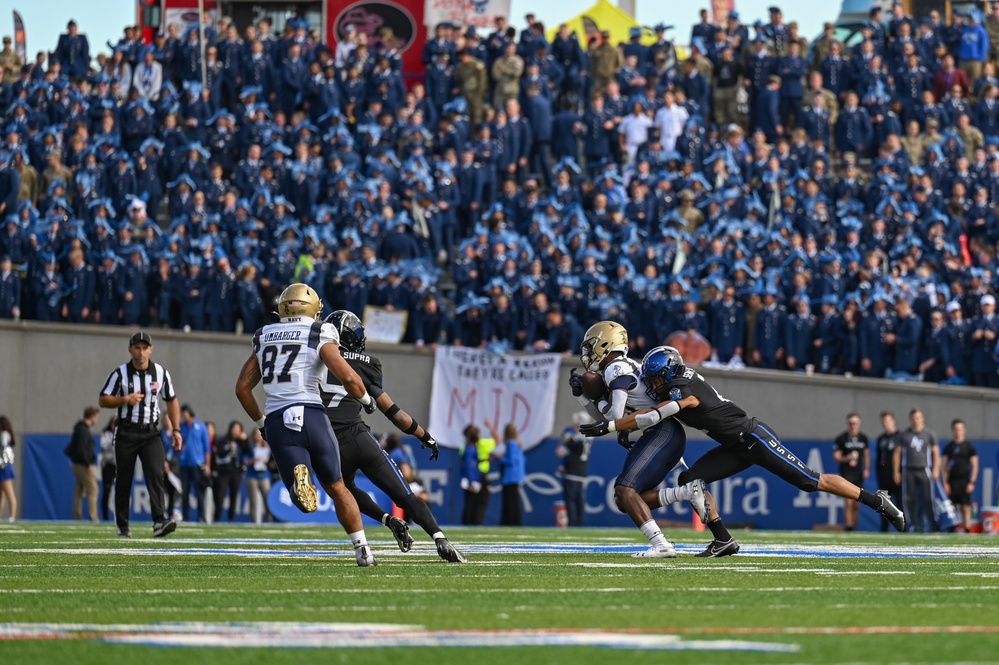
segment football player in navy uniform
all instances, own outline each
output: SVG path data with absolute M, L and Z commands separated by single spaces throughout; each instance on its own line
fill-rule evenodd
M 724 398 L 693 369 L 686 367 L 676 349 L 661 346 L 651 350 L 642 361 L 641 379 L 648 385 L 647 396 L 658 403 L 654 408 L 640 410 L 620 419 L 584 425 L 579 429 L 585 436 L 598 437 L 608 433 L 641 429 L 673 416 L 685 425 L 700 429 L 721 445 L 711 450 L 678 477 L 681 485 L 699 479 L 709 483 L 733 476 L 753 465 L 759 466 L 806 492 L 822 491 L 863 503 L 888 519 L 899 532 L 904 531 L 905 519 L 902 512 L 892 502 L 886 490 L 880 490 L 872 494 L 837 475 L 818 473 L 809 468 L 784 446 L 769 426 L 753 417 L 729 400 Z M 716 516 L 715 504 L 710 502 L 711 518 Z
M 651 543 L 648 550 L 632 555 L 637 558 L 676 558 L 675 547 L 666 540 L 651 514 L 651 510 L 666 504 L 665 496 L 662 501 L 656 488 L 676 465 L 681 463 L 686 444 L 685 432 L 675 420 L 662 418 L 646 424 L 645 431 L 636 443 L 631 442 L 625 432 L 617 439 L 628 451 L 623 468 L 615 483 L 615 500 L 619 509 L 627 513 Z M 600 373 L 609 392 L 606 398 L 594 404 L 584 395 L 581 375 L 572 374 L 570 384 L 573 394 L 595 419 L 619 419 L 627 412 L 643 409 L 647 411 L 654 401 L 648 394 L 648 388 L 639 377 L 640 367 L 636 361 L 627 357 L 629 345 L 628 334 L 624 327 L 613 321 L 600 321 L 585 332 L 581 347 L 583 367 Z M 687 500 L 706 524 L 709 498 L 702 483 L 693 479 L 683 487 L 670 489 L 670 503 L 681 500 Z M 739 550 L 737 544 L 729 554 Z M 697 556 L 716 556 L 703 553 Z
M 331 370 L 320 383 L 320 391 L 339 445 L 344 481 L 348 490 L 353 494 L 362 513 L 379 521 L 391 530 L 402 552 L 410 551 L 413 541 L 405 520 L 390 515 L 353 482 L 358 469 L 376 486 L 382 490 L 434 539 L 438 555 L 447 562 L 464 564 L 467 558 L 448 541 L 426 502 L 413 493 L 396 465 L 379 444 L 362 418 L 360 403 L 349 394 Z M 436 460 L 439 454 L 438 444 L 427 430 L 420 426 L 416 420 L 400 408 L 382 388 L 383 380 L 382 368 L 379 358 L 365 352 L 365 332 L 360 320 L 351 312 L 337 309 L 325 319 L 339 332 L 341 354 L 346 362 L 360 377 L 379 410 L 402 432 L 413 435 L 420 439 L 422 448 L 431 450 L 430 460 Z
M 377 562 L 368 545 L 356 501 L 344 484 L 336 439 L 326 415 L 319 388 L 328 370 L 334 373 L 346 394 L 354 398 L 370 414 L 376 409 L 374 399 L 367 393 L 362 380 L 339 352 L 339 335 L 333 326 L 319 320 L 322 304 L 318 294 L 305 284 L 295 283 L 286 288 L 280 296 L 278 306 L 279 322 L 265 325 L 253 334 L 253 351 L 242 368 L 236 383 L 236 395 L 242 407 L 268 441 L 292 502 L 303 512 L 315 512 L 318 507 L 318 497 L 309 467 L 314 470 L 324 488 L 333 500 L 337 517 L 352 541 L 358 566 L 377 566 Z M 261 409 L 252 391 L 258 383 L 263 383 L 266 399 L 265 410 Z

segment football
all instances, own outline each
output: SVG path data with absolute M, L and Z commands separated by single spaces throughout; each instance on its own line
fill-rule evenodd
M 607 391 L 602 375 L 600 373 L 592 371 L 588 371 L 581 375 L 583 395 L 592 401 L 597 401 L 606 397 Z

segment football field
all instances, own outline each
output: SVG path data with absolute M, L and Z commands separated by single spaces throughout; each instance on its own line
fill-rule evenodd
M 367 528 L 381 565 L 373 569 L 358 569 L 342 530 L 333 527 L 182 525 L 167 539 L 144 538 L 149 525 L 133 525 L 133 539 L 116 539 L 113 524 L 16 523 L 0 525 L 0 662 L 14 664 L 300 663 L 305 662 L 421 663 L 656 663 L 712 665 L 751 663 L 999 663 L 999 539 L 983 536 L 737 531 L 743 552 L 720 560 L 694 558 L 711 537 L 688 529 L 668 532 L 681 554 L 677 560 L 633 560 L 629 555 L 646 547 L 635 529 L 448 529 L 450 539 L 469 556 L 467 565 L 446 564 L 437 557 L 431 540 L 416 530 L 414 551 L 400 554 L 386 529 Z

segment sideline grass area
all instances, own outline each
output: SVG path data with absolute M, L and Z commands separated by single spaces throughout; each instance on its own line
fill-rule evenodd
M 18 523 L 0 525 L 0 663 L 102 663 L 155 665 L 159 663 L 422 662 L 468 664 L 654 662 L 711 664 L 764 663 L 995 663 L 999 654 L 999 540 L 985 536 L 755 532 L 737 533 L 745 553 L 710 561 L 691 557 L 708 539 L 689 530 L 670 533 L 682 550 L 678 560 L 634 561 L 626 552 L 644 549 L 637 531 L 621 529 L 448 529 L 450 538 L 469 553 L 469 565 L 448 565 L 438 559 L 428 538 L 418 531 L 415 551 L 402 556 L 384 529 L 367 529 L 382 565 L 375 569 L 358 569 L 339 529 L 330 527 L 183 525 L 165 540 L 115 538 L 113 525 Z M 106 643 L 98 631 L 51 639 L 9 639 L 13 624 L 154 624 L 163 622 L 393 623 L 422 626 L 421 631 L 584 629 L 679 635 L 683 641 L 741 640 L 799 647 L 796 653 L 758 653 L 746 651 L 640 651 L 571 646 L 333 649 L 165 647 Z M 533 551 L 543 545 L 592 545 L 595 551 L 566 553 Z M 147 525 L 134 525 L 133 534 L 144 535 Z M 900 552 L 921 554 L 910 559 L 891 556 Z M 783 544 L 797 550 L 782 556 Z

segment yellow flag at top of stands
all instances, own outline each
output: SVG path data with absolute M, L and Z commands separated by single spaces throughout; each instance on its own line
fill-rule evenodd
M 598 0 L 595 4 L 577 15 L 552 27 L 546 31 L 548 41 L 553 42 L 558 33 L 558 25 L 565 23 L 568 27 L 570 33 L 575 32 L 585 52 L 589 38 L 596 35 L 605 30 L 610 33 L 610 40 L 613 45 L 630 42 L 629 30 L 635 27 L 641 27 L 643 32 L 641 43 L 648 45 L 656 43 L 656 35 L 650 28 L 639 25 L 632 16 L 607 0 Z

